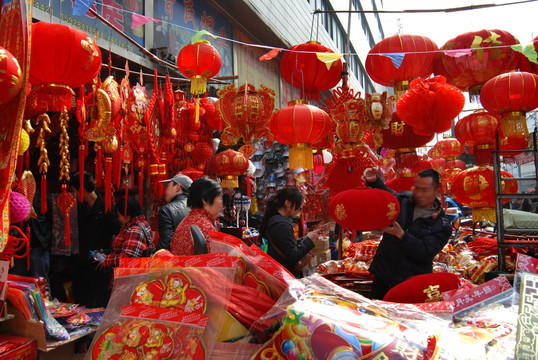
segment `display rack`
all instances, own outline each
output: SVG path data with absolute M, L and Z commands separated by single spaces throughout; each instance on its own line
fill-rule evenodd
M 493 160 L 496 207 L 496 225 L 498 252 L 498 267 L 500 271 L 506 271 L 506 248 L 513 247 L 538 247 L 538 239 L 535 238 L 538 236 L 538 229 L 532 228 L 524 228 L 510 229 L 511 233 L 521 234 L 521 236 L 512 235 L 508 235 L 504 225 L 503 202 L 504 199 L 532 199 L 537 197 L 538 195 L 534 193 L 530 194 L 511 194 L 503 193 L 502 188 L 502 181 L 535 181 L 536 185 L 535 189 L 538 189 L 538 161 L 537 136 L 538 130 L 535 128 L 532 134 L 532 144 L 531 149 L 513 150 L 499 150 L 499 135 L 497 131 L 496 140 L 496 149 L 493 153 Z M 534 158 L 535 177 L 518 177 L 510 178 L 501 176 L 501 166 L 500 153 L 532 153 Z

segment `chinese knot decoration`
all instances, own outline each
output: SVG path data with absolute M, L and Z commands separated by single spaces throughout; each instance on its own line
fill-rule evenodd
M 212 171 L 222 178 L 222 187 L 227 188 L 239 188 L 238 177 L 246 172 L 249 166 L 248 160 L 243 153 L 241 153 L 230 149 L 219 153 L 214 156 L 211 161 L 211 167 Z
M 71 108 L 73 92 L 71 88 L 78 88 L 94 79 L 100 72 L 102 64 L 101 52 L 99 48 L 87 34 L 81 31 L 65 25 L 53 24 L 42 21 L 32 25 L 32 43 L 30 69 L 30 75 L 29 79 L 31 84 L 38 87 L 37 104 L 40 107 L 44 106 L 49 111 L 60 111 Z
M 7 103 L 17 95 L 21 88 L 23 83 L 21 69 L 17 60 L 9 51 L 0 46 L 0 105 Z
M 365 67 L 368 74 L 376 83 L 386 86 L 393 87 L 398 97 L 402 95 L 405 91 L 409 89 L 409 83 L 414 79 L 418 77 L 426 78 L 433 73 L 433 63 L 438 47 L 433 41 L 424 36 L 397 34 L 386 38 L 379 42 L 370 50 L 366 59 Z
M 207 79 L 208 79 L 214 76 L 219 72 L 222 65 L 222 60 L 220 55 L 216 49 L 205 40 L 199 40 L 195 42 L 185 45 L 180 51 L 177 57 L 177 64 L 180 71 L 187 77 L 191 79 L 191 94 L 202 94 L 206 92 Z
M 282 57 L 280 68 L 280 72 L 283 78 L 290 84 L 296 88 L 301 89 L 301 98 L 306 98 L 314 100 L 319 100 L 319 92 L 330 89 L 336 86 L 340 81 L 343 69 L 342 61 L 332 50 L 315 41 L 310 41 L 306 43 L 293 46 L 286 51 Z M 326 61 L 324 57 L 328 57 Z
M 220 90 L 218 94 L 219 98 L 218 102 L 220 113 L 224 123 L 224 128 L 221 136 L 222 144 L 227 146 L 231 145 L 235 145 L 242 139 L 245 144 L 239 150 L 249 158 L 256 149 L 252 144 L 252 141 L 265 137 L 269 142 L 273 140 L 273 136 L 268 127 L 274 109 L 275 93 L 273 90 L 262 85 L 260 89 L 256 89 L 252 84 L 245 84 L 238 88 L 231 84 Z

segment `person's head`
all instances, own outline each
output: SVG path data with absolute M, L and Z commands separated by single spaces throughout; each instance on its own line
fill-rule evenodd
M 133 218 L 142 214 L 142 209 L 138 201 L 135 197 L 131 196 L 126 198 L 122 197 L 117 201 L 116 208 L 118 215 L 119 220 L 121 223 L 123 225 Z
M 95 184 L 93 176 L 87 172 L 82 173 L 83 179 L 83 187 L 84 199 L 87 200 L 88 195 L 95 193 Z M 70 185 L 73 191 L 78 194 L 79 190 L 80 173 L 78 171 L 70 177 Z
M 296 217 L 302 209 L 304 198 L 301 192 L 295 187 L 290 186 L 281 189 L 267 201 L 265 212 L 260 225 L 260 234 L 265 234 L 266 227 L 268 222 L 271 217 L 279 213 L 285 216 Z
M 169 179 L 160 181 L 164 187 L 164 198 L 166 203 L 169 203 L 173 198 L 179 194 L 184 193 L 188 193 L 190 188 L 193 181 L 187 176 L 180 173 Z
M 414 199 L 417 206 L 422 207 L 432 207 L 435 201 L 440 189 L 440 175 L 436 170 L 432 169 L 425 169 L 420 172 L 415 179 L 415 183 L 412 189 Z
M 195 180 L 190 187 L 187 199 L 187 206 L 193 209 L 204 209 L 208 211 L 215 220 L 218 217 L 223 208 L 223 202 L 222 198 L 223 192 L 219 183 L 208 177 L 202 177 Z

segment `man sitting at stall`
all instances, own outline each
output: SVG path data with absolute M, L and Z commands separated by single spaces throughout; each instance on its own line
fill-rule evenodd
M 395 223 L 382 229 L 385 232 L 369 270 L 375 276 L 372 287 L 371 298 L 382 299 L 391 288 L 412 276 L 432 272 L 432 260 L 441 251 L 448 241 L 451 235 L 452 227 L 450 221 L 441 207 L 437 195 L 440 189 L 440 176 L 438 172 L 432 169 L 423 170 L 417 176 L 411 193 L 405 192 L 398 194 L 386 186 L 378 176 L 376 168 L 369 168 L 365 170 L 363 178 L 369 186 L 389 191 L 398 197 L 400 204 L 400 213 Z

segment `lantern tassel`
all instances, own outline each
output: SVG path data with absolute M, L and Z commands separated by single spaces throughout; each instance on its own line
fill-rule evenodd
M 111 210 L 111 199 L 112 177 L 112 158 L 111 156 L 107 156 L 105 160 L 105 212 L 107 212 Z
M 47 183 L 46 174 L 42 174 L 41 181 L 41 213 L 44 214 L 47 212 Z
M 200 105 L 200 99 L 198 98 L 196 99 L 195 116 L 195 123 L 196 127 L 198 125 L 200 120 L 199 121 Z
M 79 199 L 80 203 L 83 203 L 84 177 L 85 157 L 84 158 L 85 150 L 85 146 L 86 145 L 83 144 L 79 145 Z
M 142 208 L 143 208 L 143 185 L 144 177 L 143 168 L 142 166 L 138 175 L 138 181 L 139 203 Z
M 200 94 L 204 94 L 206 92 L 207 78 L 203 76 L 199 75 L 196 75 L 191 78 L 191 93 L 196 95 Z

